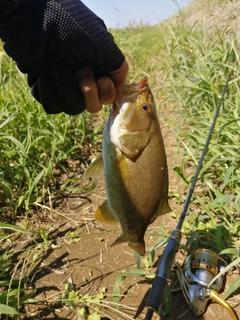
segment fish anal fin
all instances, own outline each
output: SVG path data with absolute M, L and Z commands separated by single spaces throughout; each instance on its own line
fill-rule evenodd
M 111 245 L 110 247 L 114 247 L 113 246 L 121 244 L 129 241 L 126 235 L 125 234 L 121 234 Z
M 108 224 L 115 224 L 119 222 L 114 215 L 108 206 L 107 202 L 105 201 L 96 211 L 94 215 L 96 219 L 100 221 L 101 222 Z
M 156 217 L 158 217 L 164 214 L 171 212 L 172 210 L 169 205 L 168 202 L 168 200 L 166 199 L 162 207 L 158 208 L 157 212 L 152 216 L 149 222 L 152 223 L 158 218 Z
M 103 162 L 102 153 L 100 153 L 96 158 L 85 171 L 84 173 L 84 177 L 90 177 L 95 176 L 99 174 L 103 171 Z
M 161 214 L 165 214 L 171 212 L 172 210 L 169 205 L 167 199 L 164 203 L 163 208 L 161 212 Z

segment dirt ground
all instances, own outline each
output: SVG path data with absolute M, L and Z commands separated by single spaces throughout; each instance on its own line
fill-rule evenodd
M 120 312 L 113 308 L 113 291 L 116 278 L 122 271 L 129 271 L 136 267 L 135 261 L 132 250 L 125 244 L 110 248 L 111 243 L 116 239 L 120 232 L 120 227 L 116 226 L 103 225 L 95 220 L 93 215 L 95 210 L 105 200 L 105 191 L 101 178 L 92 191 L 82 194 L 71 194 L 59 196 L 51 213 L 47 212 L 40 216 L 42 225 L 49 230 L 48 239 L 54 239 L 53 248 L 46 251 L 37 262 L 32 273 L 32 286 L 36 291 L 35 299 L 39 300 L 38 304 L 27 305 L 26 309 L 28 316 L 23 319 L 29 320 L 34 319 L 77 319 L 76 313 L 72 307 L 57 301 L 66 291 L 66 283 L 70 283 L 76 292 L 89 295 L 91 301 L 89 309 L 92 313 L 95 307 L 97 311 L 100 303 L 92 298 L 105 288 L 104 296 L 99 313 L 102 320 L 113 319 L 145 319 L 146 311 L 145 304 L 152 282 L 140 276 L 127 276 L 121 287 Z M 171 315 L 161 316 L 161 320 L 187 320 L 200 319 L 205 320 L 216 319 L 221 320 L 231 319 L 228 312 L 221 306 L 215 303 L 210 303 L 206 311 L 202 316 L 196 317 L 186 302 L 181 291 L 172 293 L 173 309 Z M 186 191 L 173 170 L 173 168 L 181 158 L 174 134 L 163 120 L 161 124 L 165 142 L 169 168 L 170 190 L 170 195 L 175 193 L 182 194 Z M 167 214 L 157 219 L 149 228 L 145 238 L 147 247 L 153 245 L 159 236 L 156 227 L 164 225 L 166 231 L 170 233 L 176 226 L 177 221 Z M 173 211 L 177 214 L 181 213 L 182 203 L 173 198 L 169 201 Z M 81 180 L 84 165 L 76 165 L 73 171 L 73 176 L 79 176 L 80 184 L 89 183 Z M 228 299 L 229 304 L 240 314 L 239 295 Z M 161 255 L 163 249 L 158 249 L 155 265 L 150 272 L 155 272 L 158 259 Z M 227 281 L 231 281 L 239 275 L 232 274 Z M 155 313 L 152 319 L 160 319 Z
M 33 260 L 31 267 L 30 281 L 28 290 L 34 290 L 34 304 L 26 304 L 24 320 L 41 320 L 46 319 L 53 320 L 78 319 L 73 306 L 62 302 L 66 295 L 66 285 L 73 288 L 71 294 L 74 301 L 78 299 L 77 293 L 86 294 L 84 302 L 90 301 L 88 309 L 92 313 L 95 309 L 101 316 L 101 320 L 135 319 L 144 320 L 147 312 L 145 305 L 151 286 L 151 281 L 139 276 L 127 276 L 121 286 L 120 307 L 119 311 L 114 308 L 113 299 L 114 284 L 119 274 L 124 271 L 131 271 L 136 265 L 133 253 L 126 243 L 115 247 L 110 247 L 111 243 L 120 235 L 120 227 L 104 225 L 94 219 L 94 213 L 98 206 L 102 204 L 105 199 L 105 193 L 103 183 L 100 178 L 93 190 L 86 193 L 63 193 L 58 195 L 54 202 L 46 204 L 51 210 L 44 209 L 38 213 L 38 227 L 49 232 L 45 235 L 47 243 L 45 250 L 41 244 L 38 253 L 34 252 L 29 255 L 29 260 Z M 161 120 L 162 131 L 164 137 L 169 169 L 170 195 L 169 203 L 174 213 L 180 214 L 183 206 L 182 196 L 186 194 L 185 186 L 179 179 L 173 168 L 181 163 L 181 154 L 174 134 L 165 122 Z M 210 320 L 214 319 L 221 320 L 227 320 L 231 318 L 227 310 L 218 304 L 210 301 L 205 313 L 197 317 L 186 302 L 181 290 L 171 293 L 173 304 L 173 309 L 170 315 L 158 317 L 155 313 L 151 319 L 172 320 Z M 161 225 L 169 234 L 177 226 L 177 221 L 167 214 L 160 217 L 149 227 L 145 237 L 147 247 L 151 247 L 159 236 Z M 88 181 L 82 180 L 82 176 L 85 165 L 91 161 L 91 150 L 88 155 L 84 154 L 82 163 L 76 161 L 70 168 L 69 176 L 79 177 L 79 187 L 90 185 Z M 237 294 L 226 301 L 234 308 L 236 314 L 240 315 L 240 295 Z M 240 275 L 233 272 L 228 274 L 225 288 Z M 158 260 L 161 256 L 163 249 L 159 248 L 157 252 L 154 265 L 150 272 L 155 272 Z M 238 12 L 240 2 L 236 1 L 233 12 Z M 173 115 L 172 110 L 165 109 L 164 112 L 165 116 Z M 193 24 L 192 20 L 196 22 L 197 16 L 188 18 L 188 23 Z M 211 15 L 212 9 L 216 13 L 217 8 L 214 4 L 208 15 Z M 80 308 L 85 304 L 80 301 L 76 308 Z M 174 193 L 180 195 L 180 199 L 173 197 Z M 202 16 L 202 11 L 198 11 L 200 21 Z M 101 291 L 103 295 L 103 300 L 100 295 Z M 171 120 L 178 122 L 177 118 Z M 48 245 L 51 240 L 53 245 Z M 33 258 L 38 254 L 38 259 Z M 64 180 L 64 176 L 59 179 Z M 226 11 L 224 15 L 226 19 Z

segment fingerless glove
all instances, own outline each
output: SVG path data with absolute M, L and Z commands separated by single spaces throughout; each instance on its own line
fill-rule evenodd
M 84 110 L 84 100 L 77 83 L 74 72 L 78 69 L 90 67 L 96 78 L 107 75 L 111 71 L 118 69 L 124 61 L 124 56 L 116 45 L 112 36 L 108 31 L 103 21 L 98 17 L 79 0 L 0 0 L 0 38 L 5 42 L 4 49 L 17 63 L 20 70 L 28 75 L 28 83 L 34 96 L 43 106 L 47 113 L 58 113 L 63 111 L 69 114 L 78 114 Z

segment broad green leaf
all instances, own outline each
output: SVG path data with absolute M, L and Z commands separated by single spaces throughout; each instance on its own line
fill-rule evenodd
M 8 229 L 16 231 L 25 233 L 27 231 L 21 228 L 11 224 L 3 223 L 0 222 L 0 229 Z
M 92 313 L 92 314 L 88 316 L 88 320 L 101 320 L 101 317 L 97 314 L 99 313 L 96 312 Z
M 141 269 L 133 269 L 127 272 L 123 272 L 124 275 L 140 276 L 144 276 L 145 275 L 145 271 Z
M 124 281 L 126 277 L 122 272 L 118 274 L 115 281 L 113 292 L 113 298 L 115 305 L 115 307 L 118 311 L 119 309 L 119 300 L 121 296 L 120 294 L 120 290 L 121 286 Z
M 6 125 L 10 122 L 16 117 L 12 115 L 10 116 L 4 121 L 0 124 L 0 130 Z
M 183 173 L 181 168 L 179 167 L 175 167 L 174 166 L 173 171 L 177 173 L 180 178 L 187 184 L 185 185 L 189 185 L 189 183 L 185 177 Z
M 240 277 L 238 276 L 231 284 L 224 294 L 223 293 L 223 298 L 226 300 L 232 293 L 240 288 Z
M 8 315 L 18 315 L 19 313 L 16 309 L 6 305 L 2 304 L 0 304 L 0 314 L 5 315 L 3 314 Z
M 238 256 L 240 255 L 240 253 L 239 249 L 233 248 L 227 248 L 229 249 L 225 249 L 220 252 L 219 255 L 230 254 L 234 254 Z
M 233 267 L 239 264 L 240 262 L 240 257 L 238 258 L 233 261 L 220 272 L 212 279 L 208 285 L 208 287 L 212 287 L 211 286 L 218 278 L 226 273 Z
M 22 143 L 14 137 L 9 135 L 5 135 L 5 136 L 2 137 L 6 139 L 7 139 L 13 142 L 22 154 L 23 155 L 26 157 L 27 155 L 26 151 Z

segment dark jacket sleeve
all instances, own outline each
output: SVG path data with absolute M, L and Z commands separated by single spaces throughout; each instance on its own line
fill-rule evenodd
M 97 16 L 79 0 L 0 0 L 0 37 L 5 44 L 4 47 L 6 51 L 18 64 L 19 69 L 24 73 L 28 73 L 28 81 L 30 86 L 36 82 L 40 74 L 48 70 L 54 65 L 63 61 L 73 68 L 77 68 L 88 67 L 92 68 L 96 76 L 104 75 L 108 72 L 118 69 L 124 61 L 124 56 L 116 45 L 112 36 L 108 31 L 103 21 Z

